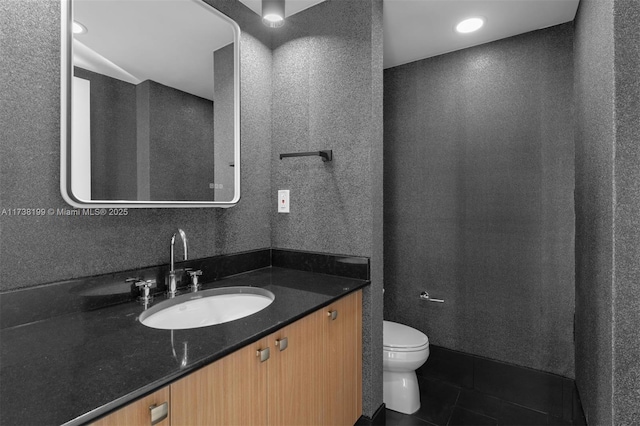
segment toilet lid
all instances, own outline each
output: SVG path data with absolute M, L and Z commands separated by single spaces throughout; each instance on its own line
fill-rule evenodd
M 389 321 L 383 321 L 383 346 L 389 348 L 405 349 L 412 348 L 420 348 L 428 345 L 429 341 L 427 336 L 423 333 L 415 329 L 405 325 Z

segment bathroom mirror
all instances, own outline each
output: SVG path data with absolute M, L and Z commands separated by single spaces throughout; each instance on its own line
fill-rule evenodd
M 76 207 L 230 207 L 237 203 L 240 196 L 240 184 L 239 27 L 234 21 L 201 0 L 62 0 L 62 49 L 61 192 L 67 202 Z

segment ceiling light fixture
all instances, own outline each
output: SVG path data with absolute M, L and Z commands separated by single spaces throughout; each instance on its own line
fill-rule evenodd
M 285 0 L 262 0 L 262 17 L 263 23 L 267 26 L 272 28 L 276 28 L 280 27 L 284 25 L 285 11 Z
M 455 28 L 457 32 L 462 33 L 470 33 L 478 30 L 485 24 L 485 19 L 480 17 L 469 18 L 464 20 L 457 24 Z
M 76 21 L 73 21 L 72 28 L 73 34 L 83 34 L 87 32 L 87 30 L 85 26 Z

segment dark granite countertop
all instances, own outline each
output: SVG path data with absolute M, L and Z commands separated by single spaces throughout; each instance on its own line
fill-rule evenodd
M 0 332 L 0 425 L 35 425 L 80 424 L 93 420 L 105 413 L 134 400 L 277 330 L 351 292 L 367 285 L 368 281 L 273 267 L 269 267 L 203 285 L 203 289 L 232 286 L 253 286 L 268 289 L 276 295 L 271 305 L 256 314 L 228 323 L 188 330 L 159 330 L 146 327 L 136 320 L 143 310 L 141 305 L 131 302 L 86 312 L 76 313 L 5 329 Z M 187 356 L 184 364 L 185 347 Z

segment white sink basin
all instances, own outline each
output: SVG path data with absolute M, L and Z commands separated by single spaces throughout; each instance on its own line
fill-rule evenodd
M 183 295 L 161 302 L 142 313 L 138 320 L 145 326 L 158 329 L 191 329 L 224 323 L 246 317 L 262 310 L 271 304 L 275 298 L 273 292 L 257 287 L 226 287 L 199 291 Z

